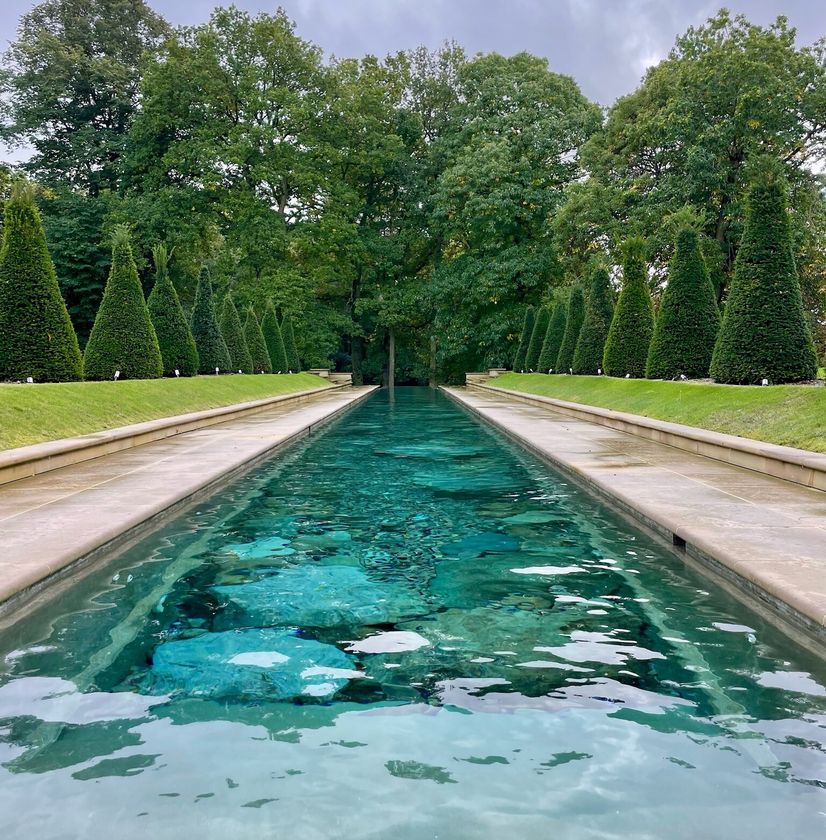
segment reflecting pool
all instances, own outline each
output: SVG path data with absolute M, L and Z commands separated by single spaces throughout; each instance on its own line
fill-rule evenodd
M 822 664 L 600 503 L 430 389 L 397 389 L 394 403 L 380 392 L 319 434 L 295 446 L 83 579 L 0 634 L 0 835 L 6 840 L 220 838 L 451 840 L 455 838 L 811 838 L 826 836 L 826 672 Z

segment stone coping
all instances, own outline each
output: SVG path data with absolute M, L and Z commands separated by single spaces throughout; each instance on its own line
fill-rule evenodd
M 716 583 L 819 656 L 826 657 L 826 497 L 818 491 L 654 441 L 641 439 L 595 422 L 586 414 L 577 418 L 534 400 L 514 400 L 504 389 L 469 387 L 443 389 L 451 398 L 488 423 L 665 541 L 677 554 L 709 576 Z
M 92 433 L 81 436 L 34 444 L 0 452 L 0 485 L 151 442 L 266 409 L 276 404 L 295 400 L 302 401 L 345 386 L 325 384 L 321 387 L 285 394 L 147 421 Z
M 374 392 L 375 385 L 359 388 L 317 389 L 325 398 L 294 404 L 282 399 L 251 413 L 155 441 L 147 446 L 128 448 L 103 457 L 0 487 L 0 544 L 3 548 L 0 570 L 0 628 L 17 620 L 20 609 L 56 597 L 79 576 L 156 530 L 173 516 L 215 493 L 225 485 L 272 456 L 274 452 L 298 440 L 362 402 Z
M 826 491 L 826 455 L 796 448 L 772 444 L 751 439 L 613 410 L 469 381 L 468 387 L 504 395 L 530 403 L 548 406 L 561 413 L 681 449 L 693 453 L 816 489 Z

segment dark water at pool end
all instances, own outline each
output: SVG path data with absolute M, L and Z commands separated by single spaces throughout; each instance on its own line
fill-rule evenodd
M 547 838 L 736 838 L 826 836 L 826 673 L 816 661 L 596 501 L 431 390 L 398 388 L 393 404 L 380 392 L 317 437 L 295 447 L 151 537 L 0 637 L 0 829 L 4 838 L 75 838 L 107 832 L 120 838 L 176 838 L 195 829 L 201 838 Z

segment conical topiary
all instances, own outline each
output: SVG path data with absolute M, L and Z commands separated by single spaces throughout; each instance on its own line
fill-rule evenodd
M 199 356 L 199 372 L 203 374 L 214 374 L 217 368 L 219 372 L 227 372 L 232 368 L 228 349 L 219 329 L 216 317 L 211 281 L 205 268 L 199 276 L 191 319 L 191 328 Z
M 296 373 L 301 371 L 301 364 L 296 344 L 292 322 L 289 314 L 285 314 L 282 320 L 281 327 L 281 333 L 284 344 L 288 367 L 291 372 Z
M 803 309 L 800 286 L 793 255 L 784 190 L 774 177 L 751 188 L 748 201 L 744 233 L 736 259 L 731 287 L 711 365 L 711 377 L 720 382 L 745 384 L 761 382 L 764 378 L 773 384 L 815 379 L 817 365 L 814 347 Z
M 592 271 L 589 292 L 585 304 L 585 313 L 572 364 L 574 374 L 583 375 L 596 375 L 602 370 L 604 348 L 614 309 L 609 273 L 605 267 L 599 266 Z
M 131 249 L 128 229 L 122 225 L 115 228 L 113 235 L 112 264 L 102 300 L 84 354 L 85 378 L 93 380 L 111 380 L 119 370 L 120 379 L 147 379 L 162 376 L 163 366 L 159 344 L 144 297 Z
M 0 252 L 0 380 L 25 380 L 30 377 L 36 382 L 78 380 L 82 378 L 82 361 L 76 335 L 61 295 L 54 267 L 48 251 L 42 224 L 31 187 L 23 182 L 14 186 L 5 208 L 2 248 Z
M 525 359 L 525 370 L 535 372 L 539 371 L 539 359 L 550 319 L 550 311 L 545 306 L 539 308 L 536 314 L 535 322 Z
M 572 289 L 566 312 L 566 324 L 564 336 L 556 362 L 556 369 L 561 373 L 568 373 L 572 366 L 577 343 L 584 318 L 584 297 L 581 285 L 578 284 Z
M 165 245 L 160 244 L 152 248 L 156 271 L 155 283 L 147 302 L 150 317 L 157 336 L 162 362 L 163 376 L 175 376 L 177 371 L 180 376 L 194 376 L 198 369 L 198 355 L 196 346 L 186 317 L 168 271 L 168 261 L 169 255 Z
M 700 378 L 708 375 L 711 358 L 720 325 L 720 314 L 714 289 L 708 275 L 697 232 L 691 228 L 683 228 L 677 235 L 675 252 L 671 262 L 667 285 L 663 294 L 649 352 L 646 375 L 653 379 L 674 379 L 682 375 L 688 378 Z
M 250 375 L 253 371 L 252 358 L 246 340 L 238 312 L 231 295 L 227 294 L 223 303 L 219 327 L 229 352 L 232 371 Z
M 261 328 L 271 362 L 273 373 L 285 373 L 289 370 L 283 339 L 276 314 L 272 302 L 268 301 L 266 305 L 264 315 L 261 322 Z
M 567 314 L 567 302 L 561 301 L 556 304 L 550 318 L 538 364 L 538 370 L 543 373 L 557 372 L 556 363 L 565 333 Z
M 523 327 L 515 357 L 513 363 L 513 371 L 517 372 L 521 372 L 525 370 L 525 361 L 529 345 L 533 332 L 535 321 L 535 311 L 533 306 L 528 306 L 525 311 Z
M 624 243 L 623 280 L 622 289 L 607 336 L 603 360 L 603 369 L 609 376 L 644 378 L 653 329 L 653 307 L 648 283 L 644 252 L 645 248 L 644 241 L 638 237 L 631 237 Z
M 257 318 L 251 306 L 247 312 L 244 328 L 244 336 L 250 353 L 253 373 L 272 373 L 272 367 L 264 337 Z

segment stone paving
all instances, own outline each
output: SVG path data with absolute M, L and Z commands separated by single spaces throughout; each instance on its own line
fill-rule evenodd
M 372 392 L 373 387 L 343 389 L 321 394 L 308 402 L 279 404 L 271 409 L 17 481 L 0 487 L 0 604 L 131 531 L 193 495 L 218 485 L 229 474 L 298 436 Z
M 445 388 L 449 395 L 547 460 L 559 466 L 686 551 L 689 557 L 717 573 L 734 589 L 745 592 L 763 608 L 820 643 L 826 643 L 826 493 L 644 439 L 503 396 L 457 388 Z

